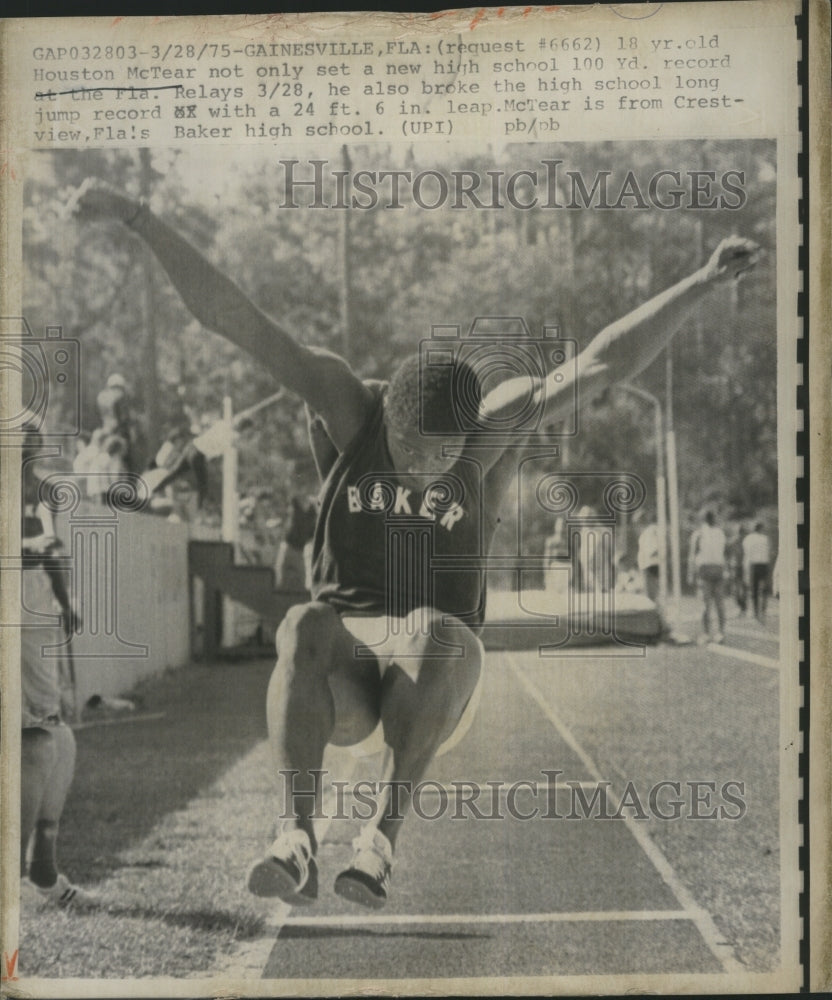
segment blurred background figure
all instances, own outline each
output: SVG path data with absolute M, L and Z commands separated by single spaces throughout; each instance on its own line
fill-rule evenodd
M 744 540 L 748 534 L 744 525 L 740 524 L 736 536 L 728 548 L 728 559 L 730 575 L 730 585 L 741 616 L 746 615 L 748 600 L 748 589 L 746 581 L 744 550 Z
M 757 522 L 753 530 L 742 541 L 744 580 L 750 591 L 753 610 L 757 620 L 762 623 L 765 619 L 770 579 L 769 581 L 771 555 L 769 539 L 765 533 L 763 522 Z
M 137 438 L 135 421 L 132 414 L 130 400 L 126 381 L 122 375 L 115 373 L 109 376 L 105 388 L 99 392 L 96 401 L 101 421 L 101 427 L 106 437 L 117 436 L 123 439 L 124 443 L 122 456 L 126 470 L 139 471 L 136 467 L 137 458 L 136 451 Z
M 673 627 L 667 616 L 667 610 L 661 601 L 660 586 L 660 537 L 658 523 L 653 519 L 655 512 L 651 511 L 645 515 L 644 519 L 649 521 L 639 534 L 638 543 L 637 565 L 641 576 L 643 592 L 656 606 L 660 625 L 660 640 L 677 645 L 686 645 L 692 642 L 691 637 Z
M 82 431 L 75 440 L 75 454 L 73 460 L 73 472 L 80 477 L 77 482 L 82 493 L 86 496 L 88 484 L 85 474 L 91 471 L 93 459 L 97 451 L 91 446 L 91 436 L 88 432 Z
M 101 483 L 101 492 L 105 497 L 110 488 L 123 478 L 128 469 L 127 461 L 128 451 L 128 441 L 119 434 L 111 434 L 106 437 L 102 451 L 98 454 L 95 469 L 102 474 Z
M 600 556 L 596 543 L 596 529 L 590 525 L 582 525 L 578 530 L 576 535 L 579 548 L 577 564 L 579 568 L 578 579 L 573 585 L 577 591 L 592 592 L 596 586 L 596 561 Z M 581 519 L 592 518 L 596 512 L 590 505 L 584 505 L 578 510 L 577 517 Z M 602 582 L 599 577 L 598 583 Z
M 726 537 L 722 529 L 716 525 L 716 517 L 712 511 L 706 511 L 702 524 L 694 532 L 690 540 L 689 565 L 689 583 L 698 582 L 704 602 L 703 617 L 703 639 L 712 638 L 716 643 L 724 642 L 725 622 L 725 612 L 723 594 L 724 579 L 726 574 Z M 715 609 L 719 630 L 712 635 L 711 628 L 712 613 Z
M 569 561 L 568 544 L 565 528 L 565 518 L 556 516 L 552 533 L 546 537 L 544 544 L 545 567 L 544 572 L 544 588 L 555 593 L 562 593 L 567 590 L 569 579 Z
M 151 509 L 180 522 L 193 521 L 197 511 L 201 509 L 207 493 L 208 478 L 205 455 L 198 449 L 188 422 L 178 422 L 170 427 L 164 440 L 143 476 L 153 497 Z
M 638 545 L 637 565 L 642 575 L 644 592 L 651 601 L 658 604 L 659 592 L 659 566 L 660 562 L 658 525 L 652 519 L 639 534 Z
M 290 500 L 290 507 L 285 524 L 285 533 L 278 550 L 275 568 L 276 584 L 278 588 L 289 590 L 308 590 L 310 572 L 309 559 L 305 553 L 314 533 L 317 513 L 315 503 L 295 496 Z

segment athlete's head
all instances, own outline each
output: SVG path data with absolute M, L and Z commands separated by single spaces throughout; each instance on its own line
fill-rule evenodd
M 463 385 L 470 395 L 469 386 L 476 385 L 476 378 L 469 366 L 462 362 L 452 366 L 422 365 L 422 360 L 418 355 L 406 359 L 395 372 L 388 387 L 385 400 L 385 412 L 388 445 L 395 468 L 400 472 L 423 473 L 439 473 L 447 470 L 454 464 L 455 458 L 443 455 L 444 445 L 461 444 L 463 437 L 454 403 L 454 395 Z

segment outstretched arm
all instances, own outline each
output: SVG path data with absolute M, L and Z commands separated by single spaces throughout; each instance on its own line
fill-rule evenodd
M 363 424 L 370 401 L 369 393 L 344 360 L 329 352 L 311 350 L 298 342 L 253 303 L 237 285 L 222 273 L 185 239 L 166 223 L 151 213 L 147 206 L 94 179 L 88 179 L 75 194 L 69 209 L 79 218 L 86 220 L 114 219 L 125 224 L 147 243 L 167 273 L 191 313 L 207 328 L 222 335 L 247 352 L 287 388 L 298 393 L 311 407 L 322 415 L 336 444 L 343 448 Z
M 578 380 L 579 406 L 616 382 L 631 379 L 649 365 L 666 345 L 705 296 L 717 285 L 735 278 L 756 264 L 760 251 L 755 242 L 739 237 L 728 237 L 721 242 L 707 263 L 692 274 L 601 331 L 576 360 L 574 379 Z M 543 417 L 545 421 L 563 419 L 572 405 L 571 385 L 568 380 L 556 381 L 557 372 L 540 380 L 533 392 L 545 400 Z M 527 399 L 530 391 L 528 378 L 508 380 L 488 394 L 483 402 L 484 413 L 489 416 L 499 415 L 501 411 L 514 412 L 518 400 Z

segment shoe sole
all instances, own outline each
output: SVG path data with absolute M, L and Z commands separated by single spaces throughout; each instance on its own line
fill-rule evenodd
M 303 890 L 299 890 L 290 873 L 284 868 L 271 859 L 267 858 L 254 865 L 249 874 L 248 881 L 248 889 L 252 894 L 261 898 L 278 898 L 282 901 L 294 905 L 309 905 L 315 901 L 312 897 L 303 894 Z M 309 885 L 308 881 L 304 889 Z
M 387 896 L 377 896 L 362 882 L 353 878 L 348 874 L 343 873 L 335 879 L 334 890 L 336 894 L 350 902 L 369 909 L 379 910 L 383 908 L 387 901 Z

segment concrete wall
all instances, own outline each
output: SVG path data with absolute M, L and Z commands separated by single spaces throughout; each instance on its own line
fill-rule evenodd
M 129 510 L 115 510 L 83 500 L 75 508 L 56 517 L 56 531 L 64 544 L 62 553 L 73 580 L 72 589 L 84 622 L 72 642 L 79 706 L 93 694 L 115 695 L 127 692 L 141 679 L 189 661 L 188 526 L 169 522 L 164 519 Z

